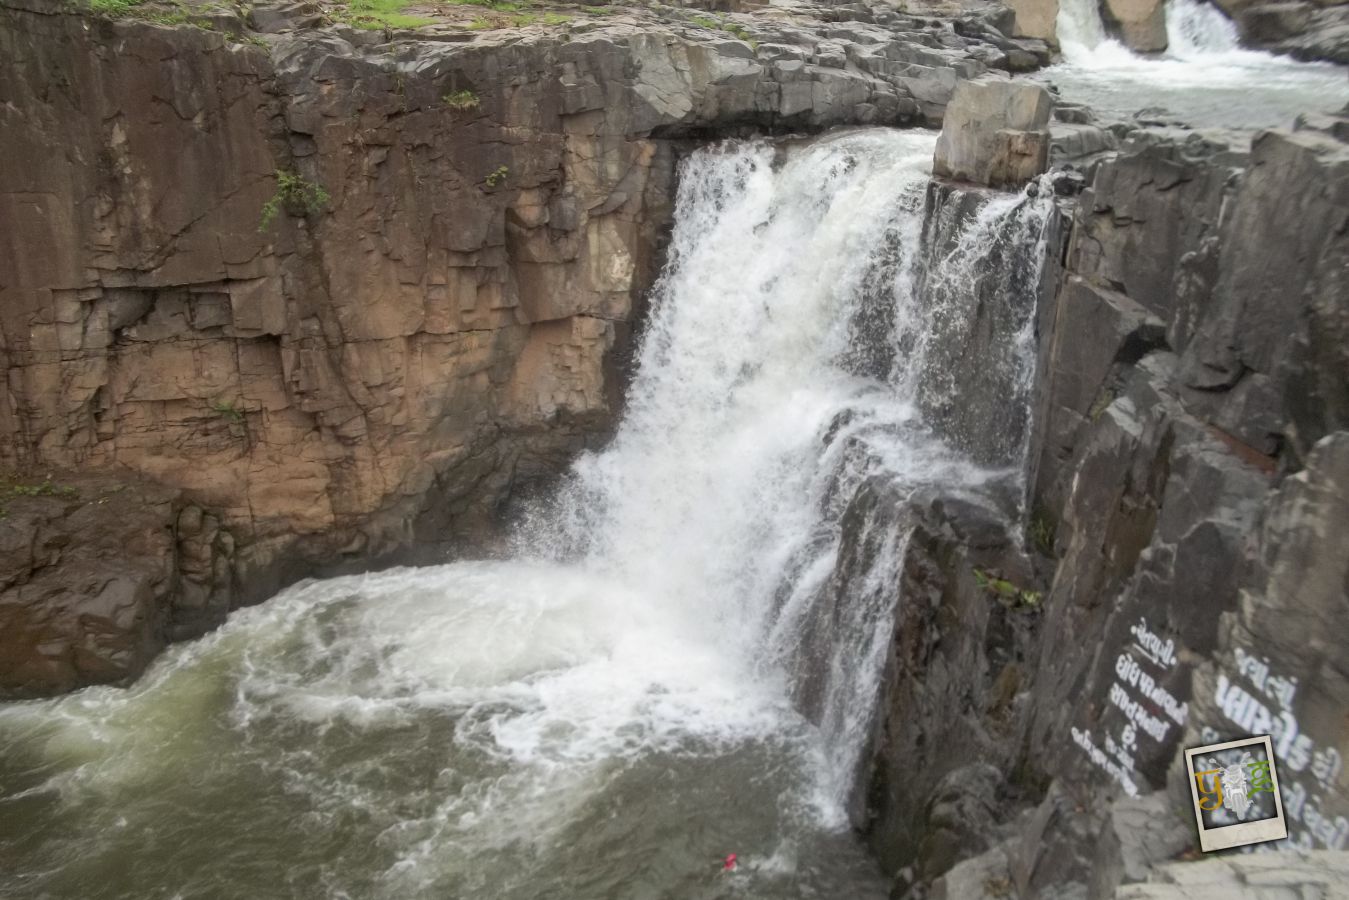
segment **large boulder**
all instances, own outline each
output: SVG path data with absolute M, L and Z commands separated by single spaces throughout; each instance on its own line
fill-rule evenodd
M 1053 43 L 1057 42 L 1057 18 L 1060 6 L 1059 0 L 1011 0 L 1010 5 L 1015 15 L 1013 30 L 1014 36 L 1034 38 Z
M 934 157 L 934 175 L 991 187 L 1018 186 L 1046 171 L 1050 141 L 1048 125 L 1052 109 L 1052 100 L 1047 90 L 1037 85 L 990 76 L 959 82 L 949 105 Z
M 1104 0 L 1103 12 L 1122 41 L 1133 50 L 1145 53 L 1165 51 L 1168 44 L 1165 17 L 1165 4 L 1160 0 Z

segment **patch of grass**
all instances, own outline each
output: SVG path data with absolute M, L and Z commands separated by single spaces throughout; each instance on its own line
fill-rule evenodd
M 331 10 L 332 17 L 360 29 L 375 30 L 387 28 L 403 28 L 414 29 L 435 23 L 433 19 L 405 14 L 403 10 L 412 4 L 413 0 L 346 0 L 344 9 Z
M 283 209 L 291 215 L 300 216 L 317 213 L 324 208 L 330 199 L 329 195 L 322 186 L 308 181 L 292 172 L 277 170 L 276 174 L 278 187 L 276 193 L 263 206 L 260 217 L 259 232 L 265 232 Z
M 126 15 L 143 2 L 143 0 L 90 0 L 89 6 L 91 10 L 97 14 L 116 17 Z
M 478 96 L 470 90 L 460 90 L 446 94 L 443 98 L 444 103 L 452 109 L 462 111 L 477 109 L 481 103 Z
M 560 25 L 571 21 L 572 17 L 564 14 L 550 12 L 544 13 L 517 12 L 510 14 L 499 14 L 475 17 L 466 27 L 472 30 L 483 30 L 510 27 L 523 27 L 536 24 L 553 25 Z M 497 10 L 502 7 L 513 7 L 518 9 L 518 4 L 494 3 L 490 8 Z M 483 5 L 481 4 L 466 4 L 470 5 Z
M 722 19 L 705 16 L 693 16 L 689 19 L 691 23 L 710 30 L 717 30 L 729 34 L 746 43 L 753 49 L 757 50 L 758 42 L 752 39 L 749 31 L 743 26 Z
M 1024 608 L 1035 608 L 1039 606 L 1042 596 L 1040 592 L 1021 588 L 1006 579 L 999 578 L 984 570 L 975 567 L 973 571 L 977 585 L 999 598 L 999 600 L 1009 605 Z
M 159 11 L 147 12 L 136 17 L 155 24 L 170 26 L 186 24 L 192 24 L 204 30 L 215 30 L 208 24 L 190 23 L 188 12 L 181 9 L 171 11 Z
M 56 484 L 48 474 L 42 482 L 29 482 L 19 481 L 11 477 L 6 479 L 7 483 L 0 487 L 0 519 L 8 518 L 8 501 L 22 497 L 58 497 L 68 499 L 75 499 L 79 497 L 79 491 L 73 487 Z
M 449 5 L 466 6 L 475 6 L 501 13 L 516 13 L 521 11 L 529 5 L 529 0 L 445 0 Z
M 167 26 L 188 25 L 213 32 L 215 28 L 211 22 L 199 22 L 192 19 L 193 10 L 180 0 L 174 0 L 170 9 L 150 8 L 145 0 L 89 0 L 89 8 L 93 13 L 113 18 L 133 18 L 150 23 Z
M 3 489 L 3 493 L 10 497 L 17 497 L 56 496 L 74 498 L 79 496 L 79 491 L 72 487 L 59 485 L 53 482 L 48 474 L 43 481 L 35 483 L 11 483 Z
M 490 188 L 495 188 L 504 182 L 509 173 L 508 167 L 503 165 L 499 167 L 484 179 L 484 183 Z

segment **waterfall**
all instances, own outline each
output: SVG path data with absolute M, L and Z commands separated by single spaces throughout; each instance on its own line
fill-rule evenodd
M 580 458 L 554 500 L 535 508 L 516 536 L 514 557 L 307 582 L 234 616 L 214 635 L 170 650 L 129 692 L 100 687 L 57 701 L 0 708 L 0 803 L 22 796 L 31 816 L 62 822 L 51 842 L 35 845 L 23 867 L 46 873 L 32 890 L 58 893 L 125 857 L 113 895 L 139 897 L 212 882 L 262 896 L 279 870 L 323 896 L 512 898 L 628 894 L 714 896 L 715 861 L 730 850 L 743 856 L 746 895 L 884 896 L 885 889 L 844 827 L 872 734 L 908 532 L 903 498 L 923 490 L 975 497 L 1004 485 L 1020 465 L 1035 303 L 1051 197 L 928 188 L 934 134 L 868 129 L 799 143 L 737 142 L 701 149 L 682 163 L 669 261 L 654 292 L 625 416 L 610 446 Z M 269 836 L 256 870 L 212 853 L 239 835 Z
M 1213 4 L 1202 0 L 1164 0 L 1168 46 L 1166 56 L 1171 59 L 1186 60 L 1195 58 L 1236 55 L 1266 61 L 1273 58 L 1268 54 L 1241 50 L 1237 26 Z M 1120 64 L 1131 59 L 1145 66 L 1149 63 L 1106 34 L 1100 7 L 1101 0 L 1061 0 L 1056 25 L 1062 52 L 1066 59 L 1076 64 L 1095 67 Z
M 1168 0 L 1166 8 L 1166 19 L 1169 53 L 1181 59 L 1209 54 L 1227 54 L 1239 50 L 1239 35 L 1235 24 L 1212 4 L 1198 0 Z
M 1090 59 L 1095 50 L 1108 42 L 1099 7 L 1099 0 L 1061 0 L 1056 24 L 1058 38 L 1064 58 L 1074 61 L 1085 61 Z

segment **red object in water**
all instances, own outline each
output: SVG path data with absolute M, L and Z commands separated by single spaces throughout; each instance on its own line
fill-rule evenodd
M 726 856 L 723 866 L 723 871 L 727 871 L 734 870 L 736 866 L 737 854 L 731 853 Z

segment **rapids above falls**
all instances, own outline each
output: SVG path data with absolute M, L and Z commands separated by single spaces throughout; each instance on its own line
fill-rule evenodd
M 1128 119 L 1146 109 L 1149 119 L 1181 122 L 1190 127 L 1248 130 L 1291 126 L 1295 115 L 1304 112 L 1335 112 L 1349 103 L 1349 76 L 1343 67 L 1328 63 L 1303 63 L 1288 57 L 1239 47 L 1236 26 L 1214 6 L 1202 0 L 1166 0 L 1167 52 L 1157 56 L 1141 56 L 1107 35 L 1096 0 L 1062 0 L 1056 24 L 1064 60 L 1036 77 L 1057 85 L 1064 99 L 1085 105 L 1109 117 Z
M 872 575 L 823 640 L 808 640 L 817 601 L 842 550 L 844 509 L 864 481 L 1000 497 L 1015 515 L 1023 433 L 965 453 L 930 427 L 956 401 L 948 369 L 982 302 L 1000 303 L 1007 338 L 981 368 L 1014 413 L 1027 403 L 1032 319 L 1051 201 L 1040 195 L 965 196 L 972 213 L 928 221 L 933 134 L 867 129 L 800 143 L 727 143 L 698 151 L 683 163 L 670 259 L 656 292 L 624 421 L 608 449 L 582 457 L 552 502 L 535 508 L 518 530 L 512 558 L 303 582 L 261 606 L 240 611 L 208 638 L 171 648 L 132 689 L 92 688 L 61 699 L 0 706 L 0 845 L 8 849 L 0 894 L 21 896 L 186 897 L 884 897 L 887 883 L 849 829 L 849 810 L 871 723 L 896 598 L 893 571 L 906 539 L 901 527 L 873 537 Z M 721 873 L 725 854 L 739 854 L 739 868 Z

